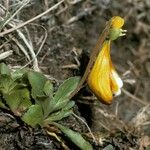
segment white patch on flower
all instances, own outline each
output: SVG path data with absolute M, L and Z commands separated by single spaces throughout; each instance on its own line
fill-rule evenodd
M 120 95 L 121 94 L 121 90 L 119 88 L 118 91 L 114 92 L 113 94 L 115 97 Z
M 118 91 L 117 91 L 113 93 L 115 95 L 113 96 L 117 96 L 121 94 L 121 89 L 123 86 L 123 82 L 119 76 L 116 71 L 113 70 L 112 73 L 112 75 L 116 82 L 118 86 Z

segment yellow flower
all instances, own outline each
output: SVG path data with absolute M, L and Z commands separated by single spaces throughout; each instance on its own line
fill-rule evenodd
M 105 104 L 109 104 L 112 102 L 113 96 L 118 95 L 121 93 L 121 90 L 120 90 L 123 85 L 123 83 L 121 79 L 117 73 L 112 63 L 110 55 L 110 40 L 106 40 L 103 44 L 102 48 L 98 56 L 97 57 L 92 69 L 88 77 L 87 84 L 88 82 L 89 87 L 95 95 L 99 98 L 101 98 L 102 102 L 107 103 Z
M 111 25 L 109 33 L 109 38 L 110 40 L 114 40 L 118 38 L 119 36 L 123 36 L 127 34 L 125 33 L 128 31 L 124 30 L 121 29 L 124 24 L 124 19 L 118 16 L 115 16 L 111 18 L 110 23 L 110 27 Z
M 110 21 L 111 21 L 111 24 L 112 28 L 119 28 L 120 29 L 124 24 L 124 19 L 118 16 L 113 16 L 115 17 L 112 17 Z
M 124 36 L 126 31 L 121 29 L 124 24 L 124 19 L 118 16 L 115 16 L 110 19 L 110 28 L 108 36 L 109 40 L 107 40 L 103 43 L 102 48 L 96 59 L 96 60 L 89 74 L 87 82 L 89 86 L 89 87 L 95 95 L 99 98 L 101 98 L 102 102 L 109 104 L 112 102 L 113 96 L 117 96 L 117 95 L 121 94 L 121 88 L 123 85 L 123 83 L 121 79 L 117 73 L 115 69 L 111 60 L 110 51 L 110 42 L 116 39 L 120 36 Z

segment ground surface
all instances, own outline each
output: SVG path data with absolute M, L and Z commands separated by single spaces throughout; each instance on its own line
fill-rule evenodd
M 43 41 L 44 43 L 37 58 L 38 62 L 39 68 L 44 74 L 49 75 L 49 78 L 53 80 L 56 86 L 65 79 L 74 75 L 81 75 L 86 65 L 81 65 L 86 62 L 90 52 L 94 46 L 99 36 L 105 25 L 106 21 L 116 14 L 126 18 L 126 22 L 124 28 L 128 30 L 127 36 L 119 39 L 113 43 L 111 52 L 113 61 L 119 73 L 124 81 L 124 86 L 122 95 L 116 98 L 111 106 L 106 106 L 101 103 L 92 95 L 87 87 L 80 91 L 78 95 L 74 98 L 77 104 L 75 112 L 82 117 L 85 118 L 97 140 L 98 140 L 98 145 L 92 143 L 92 139 L 86 135 L 86 137 L 93 145 L 95 149 L 102 149 L 112 145 L 115 149 L 126 150 L 131 148 L 136 150 L 138 149 L 142 150 L 150 145 L 150 109 L 149 105 L 150 101 L 149 97 L 150 89 L 150 21 L 150 0 L 125 0 L 127 1 L 117 0 L 112 1 L 110 0 L 69 0 L 58 6 L 58 8 L 43 16 L 37 20 L 20 29 L 23 34 L 24 33 L 36 54 Z M 61 144 L 53 137 L 48 136 L 42 129 L 30 130 L 11 115 L 6 112 L 0 111 L 0 145 L 1 149 L 54 149 L 62 149 Z M 14 52 L 8 58 L 1 60 L 5 62 L 12 68 L 26 65 L 29 61 L 21 50 L 25 49 L 31 59 L 31 54 L 27 45 L 16 31 L 13 32 L 2 37 L 0 42 L 1 53 L 10 50 Z M 41 13 L 54 5 L 59 1 L 55 0 L 31 0 L 29 4 L 24 7 L 12 20 L 15 25 L 30 19 Z M 62 121 L 71 128 L 79 132 L 84 134 L 88 132 L 85 126 L 77 119 L 72 116 Z M 18 1 L 0 0 L 0 16 L 5 17 L 5 12 L 9 11 L 12 12 L 18 4 Z M 70 142 L 65 138 L 66 145 L 72 149 L 76 149 L 74 145 L 68 144 Z M 5 30 L 9 29 L 11 24 L 6 24 Z M 32 63 L 28 66 L 35 69 L 36 67 Z M 44 41 L 45 35 L 45 28 L 47 35 L 46 41 Z

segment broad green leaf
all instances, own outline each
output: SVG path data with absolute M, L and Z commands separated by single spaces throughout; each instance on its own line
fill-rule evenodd
M 43 119 L 43 115 L 41 106 L 37 104 L 33 105 L 31 105 L 26 113 L 22 116 L 22 120 L 29 125 L 33 127 L 37 127 L 35 126 L 40 125 L 42 126 Z
M 11 94 L 4 94 L 4 96 L 3 96 L 7 104 L 14 113 L 15 111 L 18 107 L 20 103 L 21 97 L 19 91 L 14 91 L 16 92 L 12 92 Z
M 45 84 L 43 89 L 46 95 L 52 98 L 53 96 L 53 85 L 48 79 Z
M 68 138 L 82 150 L 93 150 L 93 149 L 90 143 L 84 139 L 81 135 L 81 134 L 78 133 L 72 130 L 67 127 L 64 126 L 57 123 L 54 123 L 54 125 L 56 125 Z
M 25 68 L 23 69 L 18 69 L 15 71 L 11 73 L 11 78 L 12 76 L 13 80 L 19 79 L 23 77 L 23 75 L 29 71 L 29 70 Z
M 68 102 L 67 105 L 62 109 L 64 110 L 68 110 L 72 108 L 75 104 L 75 102 L 73 101 Z
M 47 124 L 54 121 L 58 121 L 64 118 L 69 116 L 70 114 L 71 116 L 72 110 L 70 110 L 75 104 L 75 102 L 73 101 L 71 101 L 67 103 L 65 107 L 61 110 L 57 112 L 50 114 L 49 117 L 46 118 L 44 122 L 46 123 L 44 124 Z
M 55 100 L 58 101 L 61 99 L 62 100 L 67 97 L 76 89 L 78 84 L 80 80 L 80 77 L 72 77 L 68 79 L 58 88 L 58 89 L 54 97 Z
M 32 105 L 32 103 L 30 99 L 30 93 L 28 89 L 26 88 L 19 90 L 21 95 L 21 101 L 18 108 L 17 107 L 18 111 L 23 112 L 24 111 Z
M 58 99 L 60 100 L 56 103 L 57 102 L 53 101 L 53 98 L 50 102 L 50 104 L 51 106 L 49 107 L 53 106 L 51 109 L 49 108 L 50 112 L 59 110 L 66 106 L 66 105 L 69 101 L 69 98 L 61 98 L 63 99 Z
M 51 112 L 60 110 L 61 109 L 65 107 L 69 101 L 68 97 L 67 99 L 63 99 L 63 101 L 59 101 L 61 102 L 55 104 L 55 100 L 54 102 L 53 99 L 48 98 L 51 100 L 47 101 L 46 100 L 44 101 L 43 100 L 42 105 L 43 105 L 43 101 L 44 102 L 44 107 L 43 107 L 44 109 L 44 118 L 48 118 L 47 117 Z
M 49 106 L 48 108 L 51 98 L 49 97 L 37 97 L 36 102 L 38 104 L 42 107 L 44 119 L 45 118 L 47 117 L 49 113 L 49 108 L 48 110 Z
M 1 75 L 0 76 L 0 89 L 1 93 L 7 93 L 9 90 L 10 83 L 12 83 L 13 82 L 11 78 L 7 76 Z
M 28 89 L 21 89 L 19 90 L 15 90 L 9 94 L 4 94 L 4 98 L 6 102 L 10 108 L 15 114 L 16 115 L 20 116 L 22 112 L 24 112 L 31 104 L 30 97 Z
M 51 123 L 52 122 L 58 121 L 66 117 L 67 117 L 72 114 L 72 110 L 62 110 L 55 113 L 52 113 L 48 118 L 44 120 L 44 124 L 46 125 Z
M 7 66 L 6 64 L 2 63 L 0 65 L 0 74 L 3 75 L 8 75 L 9 77 L 10 74 L 10 70 Z
M 69 97 L 72 92 L 77 88 L 80 78 L 78 77 L 72 77 L 68 79 L 67 79 L 58 89 L 54 97 L 50 102 L 49 107 L 49 113 L 50 113 L 57 110 L 62 108 L 66 105 L 69 100 Z
M 13 81 L 11 77 L 6 75 L 0 75 L 0 90 L 3 94 L 10 93 L 12 89 L 13 91 L 14 87 L 18 84 L 14 81 Z
M 3 94 L 11 94 L 11 92 L 13 92 L 15 90 L 21 89 L 27 87 L 27 85 L 26 84 L 15 81 L 9 76 L 5 75 L 0 75 L 0 92 Z
M 65 100 L 59 102 L 61 103 L 57 103 L 55 107 L 55 111 L 58 110 L 62 109 L 63 110 L 69 110 L 70 109 L 75 105 L 74 101 L 69 101 L 69 99 L 65 99 Z
M 13 83 L 10 87 L 9 92 L 16 90 L 22 89 L 27 87 L 27 84 L 15 82 L 13 82 Z
M 32 94 L 33 98 L 37 99 L 35 98 L 37 97 L 41 97 L 45 96 L 45 94 L 43 90 L 44 88 L 45 82 L 46 84 L 47 79 L 43 74 L 38 72 L 30 71 L 28 74 L 28 78 L 30 85 L 31 83 L 32 90 Z
M 52 109 L 56 111 L 62 109 L 64 111 L 66 111 L 67 109 L 67 111 L 72 108 L 75 104 L 74 101 L 69 101 L 69 99 L 63 99 L 65 100 L 61 101 L 55 105 L 54 109 Z

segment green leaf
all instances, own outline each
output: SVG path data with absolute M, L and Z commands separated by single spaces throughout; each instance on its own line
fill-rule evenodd
M 49 97 L 38 97 L 37 100 L 38 98 L 37 103 L 38 104 L 42 107 L 44 118 L 46 118 L 47 117 L 49 113 L 49 108 L 48 110 L 49 106 L 48 108 L 51 98 Z
M 49 106 L 49 113 L 53 112 L 54 111 L 58 110 L 62 108 L 66 105 L 69 100 L 69 97 L 72 92 L 76 89 L 80 80 L 80 78 L 78 77 L 72 77 L 68 79 L 59 87 L 59 88 L 56 93 L 53 99 L 50 101 Z
M 23 88 L 25 89 L 15 90 L 9 94 L 4 94 L 4 98 L 6 102 L 10 108 L 14 113 L 15 115 L 20 116 L 21 116 L 22 111 L 23 112 L 32 104 L 30 100 L 30 94 L 28 90 L 29 89 Z
M 61 109 L 64 110 L 68 110 L 72 108 L 75 104 L 75 102 L 73 101 L 69 101 L 71 102 L 68 102 L 66 106 L 63 108 Z
M 2 63 L 0 65 L 0 74 L 3 75 L 8 75 L 9 76 L 10 75 L 10 71 L 6 64 Z
M 58 100 L 60 101 L 56 103 L 53 99 L 50 101 L 49 107 L 50 113 L 54 111 L 60 110 L 60 109 L 64 108 L 69 101 L 69 98 L 63 98 Z
M 67 104 L 68 101 L 63 102 L 65 103 L 60 103 L 63 105 L 60 105 L 60 107 L 56 104 L 55 103 L 55 102 L 51 100 L 53 99 L 50 99 L 49 97 L 47 98 L 42 101 L 41 100 L 41 104 L 43 109 L 44 114 L 44 118 L 47 118 L 49 115 L 53 110 L 57 111 L 59 108 L 63 107 Z M 55 106 L 55 108 L 53 107 L 52 109 L 52 106 Z
M 11 77 L 6 75 L 0 75 L 0 90 L 3 94 L 10 93 L 14 88 L 17 84 L 15 81 L 13 81 Z
M 37 104 L 33 105 L 31 105 L 26 113 L 22 116 L 22 120 L 29 125 L 33 127 L 36 127 L 38 125 L 42 126 L 43 120 L 43 115 L 41 106 Z
M 68 138 L 82 150 L 93 150 L 93 149 L 90 143 L 85 140 L 81 135 L 81 134 L 78 133 L 72 130 L 67 127 L 64 126 L 57 123 L 54 123 L 54 125 L 56 125 Z
M 44 124 L 46 125 L 56 121 L 58 121 L 66 117 L 67 117 L 72 114 L 72 110 L 61 110 L 63 111 L 59 111 L 55 113 L 52 113 L 48 118 L 44 120 Z
M 43 90 L 44 88 L 45 82 L 46 84 L 47 79 L 43 74 L 38 72 L 30 71 L 28 74 L 28 78 L 30 85 L 31 83 L 32 91 L 32 95 L 35 100 L 37 96 L 38 97 L 42 97 L 46 95 L 45 94 Z
M 75 102 L 73 101 L 71 101 L 67 103 L 65 107 L 61 110 L 57 112 L 50 114 L 49 117 L 44 120 L 45 124 L 48 124 L 55 121 L 58 121 L 66 117 L 67 117 L 72 114 L 72 110 L 70 110 L 75 104 Z
M 76 89 L 78 84 L 80 80 L 80 77 L 72 77 L 68 79 L 58 88 L 58 89 L 54 97 L 55 100 L 58 101 L 61 99 L 62 101 L 62 99 L 67 97 Z
M 19 90 L 21 95 L 21 99 L 19 107 L 18 108 L 17 107 L 18 111 L 23 112 L 24 111 L 32 105 L 32 103 L 30 99 L 30 93 L 28 89 L 26 88 Z
M 75 104 L 75 102 L 74 101 L 70 101 L 70 103 L 68 98 L 68 101 L 63 101 L 58 104 L 61 104 L 60 107 L 59 106 L 58 108 L 56 104 L 55 108 L 57 107 L 57 109 L 56 108 L 55 111 L 59 109 L 61 108 L 62 110 L 59 111 L 62 112 L 62 114 L 60 118 L 62 118 L 66 117 L 68 116 L 64 115 L 64 117 L 63 116 L 63 113 L 64 113 L 68 111 L 70 110 L 68 109 L 71 109 Z M 46 104 L 46 100 L 44 106 L 46 106 L 42 108 L 46 108 L 44 110 L 44 116 L 45 120 L 49 115 L 49 111 L 50 112 L 48 108 L 49 107 L 47 107 L 50 102 L 50 100 L 48 103 L 48 100 Z M 53 112 L 51 115 L 50 113 L 50 116 L 54 114 Z M 60 120 L 62 119 L 58 119 L 56 120 Z M 61 111 L 65 111 L 63 112 Z
M 14 91 L 16 92 L 12 92 L 11 94 L 4 94 L 4 96 L 3 96 L 7 104 L 14 113 L 15 111 L 18 107 L 20 103 L 21 98 L 20 93 L 19 91 Z
M 15 71 L 11 73 L 11 76 L 13 79 L 14 80 L 22 78 L 24 74 L 28 72 L 29 70 L 25 68 L 21 69 L 18 69 Z
M 45 84 L 43 89 L 46 95 L 50 97 L 53 97 L 53 85 L 48 79 Z

